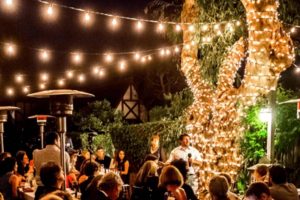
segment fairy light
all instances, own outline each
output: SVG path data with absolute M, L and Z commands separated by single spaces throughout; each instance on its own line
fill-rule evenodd
M 50 22 L 54 21 L 56 20 L 58 16 L 58 13 L 57 8 L 56 10 L 53 4 L 49 4 L 45 6 L 42 9 L 42 14 L 45 20 L 46 20 Z
M 124 71 L 126 67 L 126 62 L 123 60 L 119 62 L 119 69 L 122 71 Z
M 80 64 L 82 62 L 83 58 L 82 59 L 82 54 L 78 52 L 74 52 L 76 53 L 72 53 L 72 60 L 74 64 Z
M 114 58 L 112 54 L 110 53 L 106 53 L 105 56 L 105 60 L 107 63 L 111 63 L 112 62 Z
M 48 50 L 44 49 L 40 51 L 39 54 L 39 59 L 44 62 L 48 62 L 50 59 L 50 52 Z
M 159 23 L 157 27 L 157 31 L 159 32 L 163 32 L 165 29 L 165 25 L 161 23 Z
M 30 87 L 28 86 L 24 86 L 22 89 L 22 90 L 24 94 L 28 94 L 30 91 Z
M 192 24 L 188 26 L 188 30 L 191 32 L 194 32 L 195 30 L 194 24 L 193 26 Z
M 140 21 L 137 21 L 136 24 L 136 28 L 139 32 L 140 31 L 144 28 L 144 24 Z
M 96 75 L 99 73 L 99 66 L 94 66 L 92 70 L 92 72 L 95 76 Z
M 136 52 L 134 55 L 134 58 L 136 61 L 140 59 L 141 56 L 140 53 Z
M 39 89 L 44 90 L 46 88 L 46 84 L 44 83 L 40 83 L 39 85 Z
M 59 79 L 58 78 L 57 83 L 59 87 L 65 86 L 65 80 L 63 79 Z
M 68 79 L 72 79 L 74 76 L 74 72 L 70 70 L 66 72 L 66 75 Z
M 115 17 L 114 16 L 111 20 L 111 27 L 113 28 L 117 28 L 119 24 L 119 20 Z
M 175 53 L 179 53 L 180 50 L 178 46 L 177 45 L 174 49 L 174 51 Z
M 104 77 L 105 75 L 105 70 L 104 69 L 100 69 L 99 72 L 99 77 Z
M 10 87 L 9 86 L 6 90 L 6 94 L 9 96 L 13 96 L 15 93 L 15 92 L 14 88 Z
M 295 33 L 296 32 L 296 28 L 294 27 L 292 27 L 290 31 L 291 33 Z
M 146 57 L 145 56 L 141 58 L 141 63 L 145 63 L 146 61 Z
M 177 24 L 175 26 L 175 30 L 176 32 L 180 32 L 182 30 L 181 25 Z
M 20 74 L 17 74 L 15 77 L 15 81 L 18 83 L 22 83 L 24 81 L 24 77 Z
M 2 7 L 4 11 L 10 12 L 14 12 L 16 9 L 16 1 L 14 0 L 2 0 Z
M 148 61 L 151 61 L 152 60 L 152 56 L 150 55 L 148 55 L 147 58 Z
M 5 44 L 4 50 L 5 50 L 6 55 L 11 56 L 15 56 L 16 54 L 16 45 L 15 45 L 11 43 L 7 43 L 9 44 Z
M 205 31 L 203 32 L 208 31 L 208 27 L 209 28 L 207 24 L 206 24 L 201 27 L 202 31 Z
M 85 11 L 84 13 L 83 11 L 82 18 L 81 20 L 83 25 L 88 26 L 92 25 L 93 21 L 93 19 L 91 13 L 89 11 Z
M 160 52 L 160 56 L 162 56 L 162 57 L 166 55 L 166 53 L 165 49 L 161 49 Z
M 44 73 L 40 74 L 40 79 L 43 81 L 48 81 L 49 79 L 49 74 L 47 73 Z
M 77 78 L 78 82 L 83 83 L 86 79 L 84 74 L 79 74 Z

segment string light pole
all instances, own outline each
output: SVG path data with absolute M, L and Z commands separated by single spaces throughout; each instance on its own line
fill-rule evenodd
M 54 116 L 48 115 L 36 115 L 28 117 L 30 119 L 36 119 L 37 123 L 39 126 L 41 144 L 41 148 L 44 148 L 44 128 L 47 122 L 47 119 L 50 118 L 55 118 Z
M 74 90 L 61 89 L 59 90 L 47 90 L 30 94 L 28 95 L 29 97 L 40 98 L 49 98 L 50 102 L 50 113 L 55 116 L 56 116 L 57 120 L 57 131 L 60 136 L 60 142 L 61 160 L 61 164 L 64 175 L 66 178 L 66 174 L 65 151 L 65 141 L 67 129 L 67 116 L 69 116 L 73 114 L 73 100 L 74 98 L 95 97 L 92 94 L 80 91 Z M 66 188 L 65 181 L 63 187 L 65 190 Z
M 0 142 L 1 150 L 0 150 L 2 154 L 4 151 L 4 136 L 3 138 L 4 130 L 4 123 L 7 122 L 7 112 L 9 111 L 13 111 L 18 110 L 21 108 L 10 106 L 0 106 Z

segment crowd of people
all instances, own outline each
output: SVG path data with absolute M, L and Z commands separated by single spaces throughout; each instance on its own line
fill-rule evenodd
M 83 200 L 121 200 L 125 199 L 136 200 L 195 200 L 199 199 L 212 200 L 237 200 L 242 199 L 232 191 L 232 181 L 230 176 L 226 173 L 222 173 L 210 179 L 208 189 L 198 193 L 198 176 L 197 172 L 201 163 L 201 153 L 190 145 L 190 138 L 188 134 L 184 134 L 180 135 L 179 140 L 180 145 L 171 151 L 170 156 L 167 158 L 164 150 L 159 143 L 160 140 L 159 135 L 152 136 L 148 153 L 145 157 L 140 169 L 133 181 L 130 175 L 130 163 L 126 156 L 126 152 L 123 150 L 116 151 L 114 158 L 107 156 L 104 147 L 98 147 L 95 152 L 83 151 L 79 154 L 78 151 L 71 149 L 65 153 L 65 160 L 66 176 L 63 171 L 60 158 L 61 154 L 59 146 L 60 142 L 59 135 L 55 132 L 48 132 L 45 137 L 46 147 L 42 149 L 34 149 L 31 162 L 25 151 L 18 151 L 15 157 L 6 152 L 0 155 L 0 190 L 1 194 L 0 199 L 11 200 L 22 199 L 19 189 L 28 184 L 32 186 L 36 185 L 34 200 L 40 199 L 44 200 L 55 199 L 70 199 L 79 198 Z M 243 198 L 247 200 L 297 200 L 299 199 L 296 187 L 292 184 L 287 182 L 287 178 L 285 168 L 279 165 L 273 165 L 270 168 L 264 165 L 258 165 L 255 170 L 253 183 L 250 185 Z M 65 192 L 64 187 L 70 188 L 75 195 L 71 196 L 69 192 Z M 77 191 L 80 196 L 77 196 Z

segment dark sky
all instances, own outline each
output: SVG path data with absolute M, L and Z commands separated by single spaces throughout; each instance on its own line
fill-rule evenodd
M 96 15 L 95 20 L 92 26 L 88 27 L 83 26 L 80 21 L 81 12 L 61 8 L 57 19 L 53 22 L 48 22 L 41 16 L 41 8 L 44 6 L 36 0 L 13 0 L 18 2 L 18 8 L 17 12 L 9 13 L 0 10 L 0 41 L 1 49 L 3 49 L 3 42 L 14 41 L 18 47 L 17 55 L 12 58 L 7 57 L 2 50 L 0 54 L 1 86 L 0 97 L 7 99 L 5 93 L 8 86 L 13 86 L 17 95 L 8 99 L 17 99 L 22 92 L 20 87 L 15 81 L 13 76 L 17 73 L 25 74 L 25 83 L 31 86 L 31 92 L 38 90 L 39 76 L 40 72 L 49 72 L 50 76 L 50 80 L 47 89 L 58 88 L 56 84 L 57 79 L 64 76 L 66 71 L 70 69 L 76 70 L 76 73 L 85 73 L 87 81 L 81 85 L 75 80 L 71 81 L 67 81 L 67 87 L 71 89 L 78 89 L 94 93 L 100 98 L 106 98 L 111 99 L 120 94 L 124 89 L 133 76 L 143 76 L 143 70 L 154 66 L 157 58 L 150 64 L 144 65 L 130 61 L 127 72 L 120 73 L 117 68 L 115 63 L 108 65 L 103 63 L 103 56 L 97 55 L 84 55 L 84 61 L 79 65 L 75 65 L 70 62 L 70 57 L 69 52 L 77 51 L 93 53 L 118 52 L 141 50 L 160 48 L 168 44 L 164 35 L 155 32 L 155 27 L 151 24 L 147 23 L 144 30 L 139 33 L 134 30 L 133 21 L 121 20 L 118 30 L 112 30 L 108 24 L 108 17 Z M 143 18 L 148 18 L 152 17 L 144 14 L 144 9 L 150 1 L 147 0 L 66 0 L 62 1 L 56 1 L 60 4 L 82 8 L 87 8 L 95 11 L 132 17 Z M 46 47 L 53 51 L 51 60 L 48 64 L 40 62 L 37 57 L 37 51 L 33 48 L 43 48 Z M 106 67 L 107 72 L 107 76 L 101 79 L 93 77 L 91 73 L 91 67 L 96 64 Z M 133 58 L 129 55 L 117 58 Z M 171 61 L 166 61 L 167 65 Z

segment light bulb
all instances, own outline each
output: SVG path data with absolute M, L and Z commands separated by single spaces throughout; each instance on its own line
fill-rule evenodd
M 42 84 L 39 84 L 39 88 L 42 89 L 42 90 L 46 88 L 46 85 L 44 83 L 40 83 Z
M 126 62 L 124 61 L 120 61 L 119 64 L 119 69 L 122 71 L 124 71 L 126 67 Z
M 9 87 L 9 88 L 6 89 L 6 92 L 8 96 L 13 96 L 15 93 L 14 88 Z
M 176 24 L 175 28 L 176 32 L 180 32 L 182 29 L 180 25 L 178 24 Z
M 85 81 L 85 75 L 84 74 L 80 74 L 79 76 L 78 74 L 78 81 L 81 83 Z
M 81 53 L 75 52 L 77 53 L 73 53 L 72 56 L 72 60 L 74 64 L 80 64 L 82 61 L 83 60 L 82 55 Z
M 195 30 L 195 29 L 194 25 L 190 25 L 189 24 L 188 29 L 190 32 L 194 32 Z
M 22 83 L 24 80 L 23 76 L 19 74 L 18 73 L 15 77 L 15 81 L 18 83 Z
M 113 61 L 113 55 L 109 53 L 108 52 L 105 56 L 105 61 L 109 63 Z
M 66 74 L 67 78 L 71 79 L 72 78 L 74 77 L 74 72 L 72 71 L 67 71 Z
M 136 28 L 139 32 L 140 31 L 142 30 L 144 26 L 142 22 L 141 21 L 137 21 L 136 24 Z
M 57 16 L 58 18 L 58 13 L 53 4 L 47 4 L 47 5 L 43 7 L 42 12 L 43 17 L 48 21 L 52 21 L 56 20 Z
M 150 55 L 147 56 L 148 61 L 151 61 L 152 60 L 152 56 Z
M 9 44 L 5 44 L 5 53 L 9 56 L 14 56 L 16 53 L 16 46 L 14 44 L 10 43 Z
M 164 24 L 160 23 L 159 23 L 157 28 L 158 32 L 162 32 L 166 29 L 165 28 Z
M 48 81 L 49 77 L 50 76 L 46 73 L 42 73 L 40 76 L 40 79 L 43 81 Z
M 92 73 L 96 75 L 99 73 L 99 67 L 98 66 L 94 66 L 92 70 Z
M 99 77 L 103 77 L 105 74 L 105 73 L 104 69 L 100 69 L 99 73 Z
M 46 62 L 50 60 L 50 54 L 48 50 L 41 50 L 39 54 L 39 57 L 41 61 Z
M 29 90 L 29 86 L 24 86 L 22 89 L 23 93 L 27 94 L 28 92 L 29 94 L 30 88 Z
M 139 54 L 138 52 L 134 54 L 134 58 L 135 60 L 139 60 L 141 56 L 140 53 Z
M 57 82 L 58 86 L 62 87 L 63 86 L 65 85 L 65 80 L 63 79 L 59 79 Z
M 179 47 L 176 46 L 174 49 L 174 52 L 177 53 L 180 51 Z

